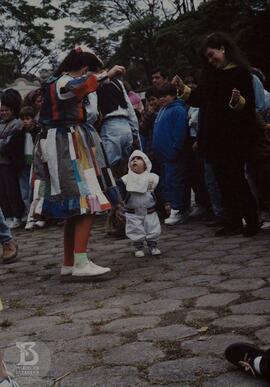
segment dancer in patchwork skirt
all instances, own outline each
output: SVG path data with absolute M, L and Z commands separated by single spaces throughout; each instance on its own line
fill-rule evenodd
M 84 99 L 89 93 L 94 92 L 100 82 L 105 82 L 108 78 L 124 72 L 124 67 L 116 66 L 106 73 L 95 75 L 101 68 L 103 64 L 93 53 L 83 51 L 78 48 L 71 51 L 61 64 L 55 75 L 48 80 L 44 92 L 44 100 L 40 114 L 40 122 L 43 127 L 34 150 L 33 175 L 34 192 L 33 196 L 35 217 L 42 216 L 49 218 L 61 218 L 65 220 L 64 233 L 64 263 L 61 269 L 61 275 L 86 276 L 100 275 L 109 272 L 111 268 L 104 268 L 93 263 L 87 256 L 87 245 L 92 224 L 94 212 L 106 211 L 119 202 L 120 198 L 115 182 L 108 164 L 101 140 L 92 126 L 88 124 L 84 104 Z

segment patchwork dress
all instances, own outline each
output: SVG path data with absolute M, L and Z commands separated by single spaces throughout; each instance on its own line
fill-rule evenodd
M 44 93 L 44 102 L 40 114 L 40 122 L 43 128 L 40 133 L 34 149 L 33 170 L 32 180 L 33 186 L 34 217 L 43 216 L 47 218 L 60 218 L 64 219 L 73 216 L 105 211 L 111 208 L 111 203 L 116 204 L 119 200 L 119 194 L 114 181 L 101 140 L 93 127 L 87 121 L 87 117 L 84 105 L 84 98 L 90 93 L 95 91 L 97 87 L 97 80 L 94 75 L 78 78 L 73 78 L 67 74 L 58 78 L 52 77 L 47 82 Z

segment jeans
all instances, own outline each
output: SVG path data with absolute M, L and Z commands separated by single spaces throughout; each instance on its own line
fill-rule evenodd
M 5 219 L 1 207 L 0 209 L 0 243 L 5 244 L 3 243 L 9 242 L 12 238 L 10 230 L 5 221 Z
M 171 204 L 171 208 L 183 212 L 189 209 L 189 196 L 190 190 L 188 171 L 188 157 L 183 157 L 175 162 L 163 161 L 161 163 L 161 185 L 162 195 L 165 202 L 169 202 Z
M 222 204 L 222 198 L 221 194 L 216 177 L 214 173 L 213 166 L 212 164 L 206 161 L 204 161 L 204 165 L 205 183 L 209 194 L 212 207 L 213 211 L 216 216 L 222 216 L 224 212 Z
M 133 142 L 133 137 L 130 125 L 127 118 L 123 117 L 119 117 L 115 117 L 107 118 L 102 125 L 100 135 L 108 160 L 110 166 L 114 165 L 119 161 L 124 159 L 128 159 L 131 154 L 133 150 L 132 146 Z

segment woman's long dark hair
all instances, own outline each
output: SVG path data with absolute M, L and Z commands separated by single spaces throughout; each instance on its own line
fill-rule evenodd
M 220 32 L 214 32 L 206 37 L 201 46 L 200 50 L 200 54 L 203 64 L 206 69 L 212 66 L 209 64 L 205 55 L 207 48 L 221 49 L 224 46 L 225 56 L 228 62 L 232 63 L 241 67 L 249 71 L 251 71 L 248 61 L 240 49 L 233 40 L 233 39 L 224 33 Z
M 64 72 L 77 71 L 81 69 L 86 66 L 88 67 L 89 71 L 93 71 L 94 72 L 98 70 L 99 68 L 103 67 L 103 63 L 94 53 L 88 52 L 84 52 L 81 48 L 77 48 L 70 51 L 70 52 L 65 58 L 56 71 L 55 74 L 57 76 L 61 75 Z

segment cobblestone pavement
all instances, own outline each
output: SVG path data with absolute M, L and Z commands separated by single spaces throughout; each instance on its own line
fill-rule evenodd
M 16 231 L 15 235 L 19 243 L 20 259 L 17 263 L 0 267 L 1 295 L 5 309 L 0 315 L 0 347 L 10 367 L 14 369 L 11 359 L 20 356 L 15 343 L 36 342 L 40 368 L 36 377 L 31 365 L 24 376 L 20 376 L 21 369 L 15 368 L 21 386 L 40 387 L 51 386 L 53 379 L 71 371 L 70 375 L 62 380 L 61 387 L 115 386 L 119 387 L 164 385 L 170 387 L 263 387 L 269 385 L 264 381 L 247 376 L 228 364 L 223 356 L 224 348 L 235 341 L 251 341 L 263 347 L 270 346 L 270 255 L 270 230 L 263 230 L 257 237 L 249 238 L 238 236 L 226 238 L 214 238 L 212 230 L 197 222 L 164 228 L 160 243 L 163 254 L 159 257 L 134 258 L 130 242 L 126 239 L 117 240 L 104 235 L 104 217 L 99 217 L 94 228 L 90 254 L 95 263 L 112 267 L 112 272 L 106 280 L 79 282 L 61 282 L 59 272 L 62 259 L 62 228 L 54 227 L 32 232 Z

